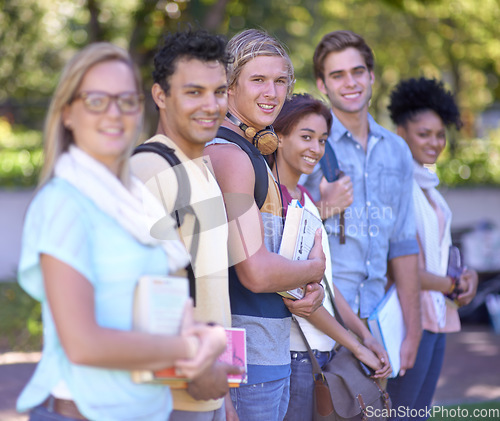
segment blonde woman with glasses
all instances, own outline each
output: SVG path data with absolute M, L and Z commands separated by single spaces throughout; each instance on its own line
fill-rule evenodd
M 35 373 L 18 400 L 18 411 L 31 411 L 29 420 L 167 420 L 173 406 L 168 386 L 134 384 L 129 371 L 137 369 L 152 370 L 176 366 L 192 379 L 213 363 L 225 346 L 225 334 L 221 327 L 193 324 L 191 304 L 187 306 L 180 335 L 170 336 L 132 331 L 133 292 L 138 279 L 143 275 L 165 275 L 185 266 L 189 259 L 179 240 L 159 241 L 151 237 L 147 223 L 165 215 L 161 207 L 129 172 L 128 158 L 141 130 L 143 101 L 138 74 L 128 54 L 110 43 L 95 43 L 83 49 L 66 65 L 48 111 L 45 132 L 45 161 L 39 189 L 26 214 L 18 281 L 30 295 L 41 302 L 44 327 L 44 349 Z

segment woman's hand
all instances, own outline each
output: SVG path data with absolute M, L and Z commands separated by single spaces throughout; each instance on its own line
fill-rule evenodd
M 478 276 L 476 271 L 465 268 L 460 278 L 460 287 L 463 292 L 459 294 L 457 299 L 460 306 L 464 306 L 470 303 L 476 294 L 478 283 Z
M 388 361 L 388 356 L 381 358 L 372 351 L 362 344 L 359 344 L 354 353 L 356 358 L 361 361 L 374 370 L 374 374 L 371 378 L 386 378 L 392 373 L 392 369 Z
M 385 378 L 392 373 L 392 368 L 390 364 L 388 355 L 384 347 L 371 335 L 366 337 L 363 341 L 364 346 L 373 352 L 378 358 L 383 367 L 376 371 L 376 376 L 381 378 Z
M 187 378 L 192 379 L 196 377 L 212 366 L 220 354 L 225 350 L 226 344 L 226 336 L 224 328 L 221 326 L 193 322 L 193 313 L 192 302 L 190 299 L 187 304 L 182 323 L 181 334 L 186 340 L 188 351 L 188 358 L 176 361 L 175 366 L 179 373 Z

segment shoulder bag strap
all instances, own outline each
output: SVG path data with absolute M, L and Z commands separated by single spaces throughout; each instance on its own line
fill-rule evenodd
M 323 280 L 324 280 L 325 287 L 332 304 L 334 312 L 334 316 L 342 327 L 345 329 L 347 329 L 342 317 L 337 307 L 335 302 L 334 295 L 327 280 L 325 276 L 324 276 Z
M 307 349 L 312 363 L 313 375 L 322 374 L 322 371 L 316 358 L 313 353 L 311 348 L 303 331 L 295 316 L 292 315 L 292 320 L 294 321 L 305 344 Z M 331 301 L 334 310 L 335 316 L 340 324 L 345 328 L 344 322 L 336 306 L 333 293 L 325 276 L 324 275 L 323 279 L 327 293 Z
M 315 379 L 316 379 L 316 375 L 322 375 L 322 371 L 320 366 L 305 336 L 302 329 L 295 316 L 292 315 L 292 319 L 295 323 L 298 328 L 300 334 L 306 346 L 312 365 L 312 373 Z

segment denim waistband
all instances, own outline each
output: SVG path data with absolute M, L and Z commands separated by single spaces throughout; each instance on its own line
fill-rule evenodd
M 326 360 L 329 361 L 333 355 L 334 355 L 335 351 L 321 351 L 314 349 L 312 351 L 313 355 L 317 358 L 321 358 L 322 356 L 326 356 Z M 305 351 L 301 352 L 296 351 L 292 351 L 290 352 L 291 356 L 291 359 L 296 359 L 300 360 L 305 359 L 310 360 L 309 352 Z

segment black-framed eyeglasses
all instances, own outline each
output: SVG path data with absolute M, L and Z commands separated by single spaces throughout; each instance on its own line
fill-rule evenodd
M 144 95 L 134 92 L 125 92 L 114 95 L 100 91 L 84 91 L 75 95 L 71 102 L 80 99 L 82 100 L 85 107 L 89 112 L 96 114 L 100 114 L 107 111 L 112 101 L 116 103 L 119 109 L 122 114 L 134 114 L 140 111 L 142 103 L 144 102 Z

